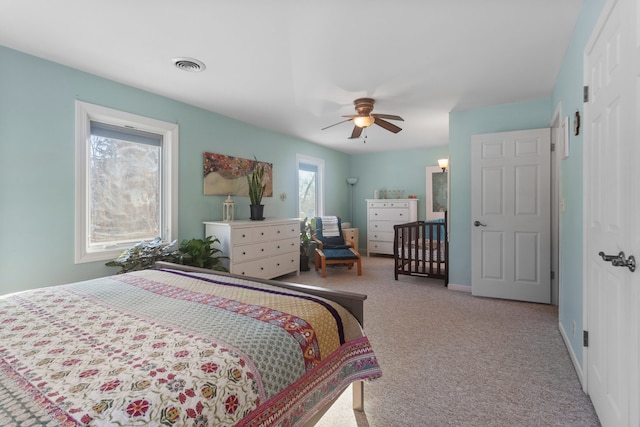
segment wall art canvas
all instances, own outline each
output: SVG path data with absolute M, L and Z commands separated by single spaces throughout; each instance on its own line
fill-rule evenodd
M 213 153 L 208 152 L 204 152 L 203 160 L 204 180 L 204 195 L 223 195 L 248 196 L 248 189 L 247 178 L 257 160 L 236 157 Z M 272 197 L 273 189 L 272 164 L 264 162 L 257 161 L 257 163 L 265 167 L 265 181 L 266 187 L 264 197 Z

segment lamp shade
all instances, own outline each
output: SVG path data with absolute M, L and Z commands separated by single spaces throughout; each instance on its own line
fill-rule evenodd
M 368 115 L 366 116 L 357 116 L 353 119 L 355 126 L 362 128 L 363 128 L 367 127 L 371 125 L 375 122 L 375 118 Z
M 448 158 L 443 158 L 445 159 L 438 159 L 438 164 L 439 166 L 443 171 L 447 169 L 448 167 Z
M 347 178 L 347 180 L 348 184 L 353 185 L 355 185 L 359 180 L 358 178 L 352 177 L 351 178 Z

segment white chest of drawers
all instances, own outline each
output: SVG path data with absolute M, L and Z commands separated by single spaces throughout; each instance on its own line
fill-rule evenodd
M 367 199 L 367 256 L 375 253 L 393 255 L 394 225 L 409 222 L 417 221 L 417 211 L 418 199 Z
M 227 222 L 205 222 L 205 236 L 212 236 L 220 239 L 220 247 L 224 256 L 228 256 L 230 260 L 225 260 L 227 267 L 231 273 L 241 275 L 269 279 L 293 272 L 299 275 L 300 235 L 300 229 L 299 218 L 289 219 L 267 219 L 263 221 L 242 220 Z

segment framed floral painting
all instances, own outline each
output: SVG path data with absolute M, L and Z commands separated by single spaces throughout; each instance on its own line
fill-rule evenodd
M 248 196 L 248 187 L 247 178 L 256 163 L 264 166 L 265 170 L 265 182 L 266 186 L 264 194 L 265 197 L 272 197 L 273 189 L 272 164 L 264 162 L 208 152 L 204 152 L 203 157 L 204 195 L 225 195 Z

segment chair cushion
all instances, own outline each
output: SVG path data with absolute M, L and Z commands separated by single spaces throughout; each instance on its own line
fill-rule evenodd
M 342 249 L 346 249 L 351 248 L 351 245 L 347 244 L 341 244 L 337 245 L 331 244 L 327 244 L 323 243 L 323 250 L 329 250 L 327 249 L 333 250 Z
M 355 259 L 358 259 L 358 256 L 348 249 L 323 249 L 322 252 L 327 260 Z

